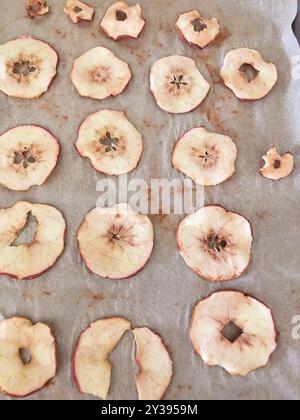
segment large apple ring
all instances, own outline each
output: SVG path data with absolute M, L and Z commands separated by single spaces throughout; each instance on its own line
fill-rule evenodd
M 198 303 L 193 313 L 190 330 L 190 337 L 195 350 L 201 357 L 207 366 L 221 366 L 229 373 L 234 376 L 245 376 L 252 371 L 267 365 L 271 355 L 276 350 L 276 331 L 271 310 L 256 299 L 237 291 L 221 291 L 214 294 Z M 226 338 L 226 329 L 232 324 L 240 331 L 231 337 Z

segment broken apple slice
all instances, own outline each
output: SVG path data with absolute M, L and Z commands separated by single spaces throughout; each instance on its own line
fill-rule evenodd
M 191 178 L 197 184 L 207 186 L 212 186 L 220 184 L 233 176 L 235 172 L 235 164 L 237 157 L 237 147 L 230 137 L 209 132 L 204 127 L 199 127 L 191 130 L 182 137 L 176 145 L 173 154 L 172 162 L 175 168 Z
M 91 394 L 106 400 L 109 390 L 112 367 L 109 361 L 110 354 L 117 345 L 127 330 L 130 330 L 130 322 L 123 318 L 111 318 L 107 319 L 101 319 L 91 324 L 88 329 L 81 334 L 74 356 L 73 367 L 75 379 L 80 392 Z
M 103 110 L 87 117 L 80 127 L 76 147 L 79 153 L 83 157 L 89 157 L 93 166 L 98 171 L 110 175 L 119 175 L 128 173 L 135 169 L 140 159 L 142 152 L 143 144 L 141 135 L 133 125 L 128 121 L 123 112 L 119 112 L 107 110 Z
M 38 97 L 48 90 L 49 85 L 56 74 L 58 60 L 58 56 L 54 49 L 44 42 L 29 37 L 25 37 L 10 41 L 0 46 L 0 90 L 9 96 L 26 99 L 33 99 Z
M 56 350 L 55 341 L 50 329 L 47 325 L 40 323 L 34 325 L 29 319 L 15 317 L 0 321 L 0 392 L 4 393 L 13 397 L 25 397 L 36 392 L 45 386 L 56 374 Z
M 38 277 L 52 267 L 62 253 L 64 248 L 64 238 L 66 227 L 65 221 L 61 213 L 53 207 L 41 204 L 33 204 L 26 202 L 18 202 L 13 207 L 0 210 L 0 274 L 18 279 L 28 280 Z M 37 226 L 32 242 L 18 245 L 14 244 L 22 230 L 26 227 L 29 216 L 36 218 Z
M 221 366 L 229 373 L 234 376 L 246 376 L 252 371 L 267 365 L 271 355 L 276 350 L 276 337 L 277 335 L 271 310 L 266 306 L 254 298 L 237 291 L 223 291 L 212 294 L 210 297 L 199 302 L 196 306 L 193 313 L 190 329 L 190 337 L 195 350 L 201 357 L 207 366 Z M 226 330 L 231 324 L 236 327 L 236 333 L 232 327 L 233 336 L 227 338 L 227 334 Z
M 138 369 L 136 376 L 136 382 L 139 400 L 161 400 L 171 382 L 173 372 L 172 365 L 172 361 L 168 352 L 161 338 L 157 335 L 147 328 L 135 328 L 133 332 L 136 344 L 136 362 Z
M 80 228 L 77 236 L 80 252 L 83 259 L 90 271 L 103 278 L 118 279 L 123 279 L 131 277 L 139 272 L 145 265 L 149 259 L 152 252 L 154 233 L 152 223 L 146 215 L 141 215 L 133 211 L 129 205 L 125 204 L 119 204 L 111 208 L 97 208 L 91 211 L 86 217 Z
M 221 71 L 221 76 L 226 86 L 231 89 L 238 98 L 244 101 L 253 101 L 261 99 L 269 93 L 275 85 L 278 78 L 276 66 L 272 63 L 265 62 L 260 53 L 256 50 L 244 48 L 233 50 L 226 55 L 223 67 Z
M 220 206 L 207 206 L 194 213 L 186 217 L 179 225 L 177 232 L 177 242 L 179 251 L 186 263 L 194 272 L 208 281 L 217 282 L 229 281 L 240 277 L 248 267 L 250 261 L 253 238 L 251 225 L 245 218 L 235 213 L 226 210 Z
M 79 23 L 82 20 L 88 21 L 92 21 L 95 12 L 93 8 L 86 4 L 78 0 L 68 0 L 65 7 L 64 6 L 64 11 L 71 19 L 75 24 Z
M 48 3 L 44 0 L 26 0 L 25 2 L 27 14 L 32 19 L 37 16 L 42 16 L 48 13 L 49 13 L 50 9 L 47 4 Z
M 17 191 L 26 191 L 34 185 L 41 185 L 45 182 L 52 172 L 57 164 L 60 148 L 58 141 L 46 130 L 37 126 L 19 126 L 9 130 L 0 136 L 0 184 L 9 189 Z
M 131 72 L 128 64 L 122 61 L 114 55 L 111 51 L 106 48 L 101 47 L 97 47 L 90 50 L 75 60 L 72 72 L 72 81 L 78 92 L 82 96 L 97 99 L 104 99 L 110 96 L 116 96 L 122 93 L 128 84 L 131 78 Z
M 142 17 L 142 11 L 140 5 L 130 6 L 124 2 L 117 2 L 110 7 L 107 11 L 100 24 L 100 28 L 111 38 L 117 41 L 118 40 L 124 38 L 132 38 L 137 39 L 144 27 L 145 21 Z
M 294 166 L 294 157 L 291 153 L 287 153 L 282 156 L 279 155 L 275 146 L 268 151 L 266 156 L 263 156 L 263 160 L 265 161 L 265 165 L 261 170 L 260 168 L 260 173 L 266 178 L 278 181 L 279 180 L 287 177 L 293 172 Z
M 210 88 L 210 84 L 206 81 L 197 68 L 193 59 L 181 56 L 170 56 L 158 60 L 152 68 L 150 75 L 150 87 L 153 94 L 159 107 L 168 112 L 173 113 L 186 113 L 191 111 L 200 105 L 207 95 Z
M 218 35 L 220 31 L 220 26 L 216 18 L 211 19 L 211 20 L 203 18 L 198 10 L 193 10 L 191 11 L 180 15 L 176 24 L 177 29 L 186 40 L 190 44 L 195 45 L 201 48 L 205 47 L 210 43 L 215 40 Z

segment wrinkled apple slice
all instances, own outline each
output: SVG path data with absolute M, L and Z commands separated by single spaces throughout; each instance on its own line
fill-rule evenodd
M 86 4 L 78 0 L 68 0 L 65 7 L 64 6 L 64 11 L 71 19 L 74 23 L 78 24 L 81 20 L 90 21 L 92 20 L 95 12 L 93 8 Z
M 58 62 L 58 56 L 54 49 L 44 42 L 31 38 L 25 37 L 10 41 L 0 46 L 0 90 L 9 96 L 26 99 L 32 99 L 38 97 L 48 90 L 49 85 L 55 76 Z
M 117 40 L 127 37 L 137 39 L 144 27 L 145 21 L 142 17 L 142 11 L 140 5 L 138 4 L 134 6 L 129 6 L 124 2 L 115 2 L 107 11 L 100 24 L 100 28 L 112 39 Z
M 50 175 L 56 166 L 59 154 L 60 148 L 58 141 L 46 130 L 37 126 L 19 126 L 9 130 L 0 136 L 0 184 L 9 189 L 19 191 L 26 191 L 34 185 L 42 185 Z
M 106 48 L 101 47 L 97 47 L 90 50 L 75 60 L 72 72 L 72 80 L 74 85 L 81 96 L 97 99 L 104 99 L 111 96 L 116 96 L 122 93 L 128 84 L 131 78 L 131 72 L 128 64 L 122 61 L 114 55 L 111 51 Z
M 262 303 L 255 299 L 240 292 L 234 291 L 221 291 L 214 294 L 198 303 L 193 313 L 190 329 L 190 337 L 195 350 L 201 357 L 207 366 L 221 366 L 230 374 L 236 376 L 246 376 L 252 371 L 267 365 L 271 355 L 276 350 L 276 332 L 273 318 L 271 310 Z M 236 327 L 237 331 L 232 330 L 233 336 L 226 338 L 226 328 L 232 324 Z
M 25 397 L 43 388 L 56 374 L 56 351 L 55 340 L 48 326 L 41 323 L 34 325 L 29 319 L 15 317 L 0 321 L 0 392 L 4 393 L 13 397 Z
M 211 20 L 203 18 L 198 10 L 193 10 L 179 16 L 176 26 L 178 30 L 186 40 L 190 44 L 192 44 L 202 48 L 206 47 L 210 43 L 215 40 L 220 31 L 220 26 L 216 18 L 211 19 Z
M 33 18 L 37 16 L 42 16 L 48 13 L 49 13 L 50 9 L 48 6 L 46 1 L 44 0 L 27 0 L 25 1 L 26 9 L 27 13 L 30 18 Z
M 187 113 L 198 107 L 208 94 L 210 87 L 209 83 L 206 81 L 197 68 L 195 62 L 189 58 L 181 56 L 170 56 L 158 60 L 152 68 L 150 75 L 150 87 L 153 94 L 159 107 L 168 112 L 173 113 Z
M 233 176 L 235 172 L 235 164 L 237 157 L 237 147 L 231 138 L 227 136 L 211 133 L 201 126 L 191 130 L 182 137 L 176 145 L 173 154 L 172 162 L 175 168 L 191 178 L 197 184 L 207 186 L 212 186 L 220 184 Z
M 136 376 L 136 383 L 138 392 L 139 400 L 161 400 L 171 382 L 173 372 L 172 367 L 172 361 L 168 352 L 161 338 L 157 335 L 147 328 L 135 328 L 133 332 L 136 344 L 136 362 L 138 369 Z
M 126 174 L 136 168 L 142 154 L 143 144 L 141 135 L 133 125 L 128 121 L 123 112 L 119 112 L 107 110 L 103 110 L 87 117 L 80 127 L 76 148 L 81 156 L 89 158 L 93 166 L 96 170 L 109 175 L 117 175 Z
M 226 210 L 220 206 L 207 206 L 192 214 L 186 217 L 179 225 L 177 233 L 177 242 L 180 253 L 188 266 L 196 273 L 207 280 L 214 282 L 219 282 L 231 280 L 240 277 L 247 268 L 250 262 L 253 237 L 250 223 L 243 217 L 235 213 Z
M 127 330 L 130 330 L 130 322 L 123 318 L 110 318 L 99 320 L 91 324 L 89 328 L 81 334 L 75 353 L 73 363 L 74 375 L 80 392 L 91 394 L 106 400 L 109 391 L 112 367 L 109 361 L 110 354 L 117 345 Z
M 33 279 L 41 275 L 53 266 L 63 251 L 64 247 L 64 238 L 66 227 L 65 221 L 61 213 L 53 207 L 47 205 L 37 204 L 33 204 L 26 202 L 19 202 L 9 209 L 0 209 L 0 274 L 19 279 Z M 29 216 L 35 217 L 37 221 L 37 227 L 32 242 L 28 244 L 14 245 L 14 243 L 23 229 L 26 227 Z
M 269 93 L 275 85 L 278 78 L 276 66 L 272 63 L 265 62 L 260 53 L 255 50 L 244 48 L 233 50 L 226 55 L 223 67 L 221 71 L 221 76 L 226 86 L 231 89 L 238 98 L 245 101 L 253 101 L 261 99 Z
M 294 156 L 289 152 L 280 157 L 275 146 L 268 151 L 266 156 L 263 156 L 263 160 L 265 161 L 265 165 L 261 170 L 260 168 L 260 173 L 266 178 L 274 180 L 279 180 L 289 176 L 293 172 L 294 166 Z
M 131 277 L 141 270 L 145 265 L 149 259 L 153 248 L 153 241 L 154 233 L 152 224 L 147 216 L 138 214 L 133 211 L 129 205 L 125 204 L 119 204 L 111 208 L 97 208 L 91 211 L 86 217 L 80 228 L 77 236 L 80 252 L 83 259 L 90 271 L 103 278 L 118 279 L 122 279 Z

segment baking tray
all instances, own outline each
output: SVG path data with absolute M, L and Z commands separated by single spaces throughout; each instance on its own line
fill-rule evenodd
M 0 207 L 12 206 L 18 200 L 47 203 L 55 206 L 64 213 L 68 226 L 65 252 L 53 269 L 35 281 L 20 282 L 0 277 L 0 313 L 5 317 L 17 315 L 48 323 L 57 337 L 58 355 L 58 374 L 48 386 L 27 399 L 93 399 L 89 396 L 79 394 L 71 378 L 71 355 L 77 338 L 90 322 L 102 317 L 117 315 L 128 317 L 135 327 L 145 325 L 160 333 L 171 352 L 174 363 L 174 377 L 165 399 L 298 399 L 300 395 L 300 343 L 292 335 L 292 319 L 300 313 L 299 299 L 300 245 L 299 225 L 300 181 L 298 160 L 300 151 L 299 122 L 300 82 L 293 74 L 293 64 L 300 51 L 290 27 L 296 15 L 296 1 L 284 0 L 269 1 L 255 0 L 247 1 L 237 0 L 201 1 L 201 10 L 206 16 L 217 16 L 222 26 L 222 34 L 214 44 L 202 51 L 189 46 L 180 39 L 174 27 L 178 14 L 198 6 L 194 1 L 164 0 L 140 1 L 147 24 L 139 39 L 114 42 L 98 31 L 99 20 L 112 1 L 88 1 L 97 10 L 94 22 L 74 25 L 63 12 L 64 0 L 50 1 L 51 14 L 32 20 L 26 17 L 22 1 L 8 2 L 0 0 L 0 43 L 5 42 L 26 33 L 49 42 L 58 51 L 60 58 L 58 74 L 49 91 L 38 100 L 26 101 L 0 95 L 0 120 L 1 132 L 19 124 L 37 124 L 48 128 L 61 141 L 62 153 L 57 169 L 44 186 L 20 193 L 0 189 Z M 87 114 L 106 108 L 123 111 L 144 136 L 144 152 L 139 166 L 128 179 L 184 178 L 171 167 L 171 152 L 174 144 L 183 133 L 201 123 L 209 129 L 232 136 L 238 145 L 239 153 L 236 176 L 219 187 L 204 189 L 203 199 L 206 204 L 218 203 L 247 217 L 252 223 L 255 237 L 252 262 L 246 274 L 238 280 L 221 285 L 210 284 L 200 279 L 187 268 L 176 250 L 175 233 L 177 223 L 184 215 L 151 215 L 156 234 L 154 251 L 148 266 L 133 279 L 117 282 L 100 279 L 88 272 L 77 253 L 76 232 L 86 213 L 95 206 L 99 194 L 96 190 L 97 181 L 104 178 L 92 169 L 89 162 L 79 157 L 74 148 L 78 127 Z M 220 368 L 208 369 L 194 352 L 188 337 L 188 327 L 193 307 L 200 298 L 222 288 L 235 288 L 251 294 L 265 302 L 272 308 L 279 332 L 278 347 L 268 366 L 243 378 L 233 378 Z M 149 70 L 156 59 L 171 54 L 182 54 L 194 58 L 199 68 L 213 87 L 205 102 L 192 113 L 181 116 L 168 115 L 157 107 L 149 90 Z M 79 97 L 69 79 L 73 59 L 91 48 L 104 45 L 130 64 L 134 76 L 127 90 L 121 96 L 103 101 L 97 101 Z M 268 97 L 257 103 L 241 103 L 220 82 L 218 75 L 225 54 L 231 49 L 245 46 L 259 49 L 266 59 L 276 63 L 279 73 L 279 83 Z M 110 400 L 137 398 L 133 376 L 134 358 L 131 335 L 126 335 L 112 356 L 113 368 Z M 258 173 L 262 156 L 275 142 L 281 152 L 291 150 L 296 156 L 296 169 L 291 177 L 279 183 L 264 180 Z

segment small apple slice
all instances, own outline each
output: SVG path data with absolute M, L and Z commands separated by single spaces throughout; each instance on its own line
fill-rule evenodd
M 87 117 L 82 124 L 80 128 L 76 147 L 79 153 L 83 157 L 87 157 L 91 160 L 92 166 L 98 171 L 110 175 L 119 175 L 128 173 L 136 168 L 141 156 L 143 147 L 143 143 L 141 135 L 133 125 L 128 121 L 123 112 L 119 112 L 107 110 L 103 110 Z
M 56 359 L 56 351 L 55 340 L 50 329 L 47 325 L 40 323 L 35 325 L 29 320 L 24 318 L 14 317 L 15 318 L 5 319 L 0 322 L 0 392 L 4 393 L 13 397 L 17 397 L 22 398 L 36 392 L 45 386 L 51 379 L 55 377 L 57 364 Z M 23 357 L 25 351 L 28 358 Z
M 156 334 L 147 328 L 135 328 L 133 332 L 136 344 L 136 362 L 138 369 L 136 376 L 136 382 L 139 400 L 161 400 L 171 382 L 173 372 L 172 365 L 172 361 L 168 352 L 161 338 Z
M 73 363 L 74 376 L 80 392 L 91 394 L 102 399 L 106 399 L 109 391 L 112 367 L 109 361 L 110 354 L 117 345 L 127 330 L 130 330 L 130 322 L 123 318 L 110 318 L 108 319 L 101 319 L 91 324 L 88 329 L 81 334 L 75 353 Z
M 140 5 L 138 4 L 134 6 L 128 6 L 128 4 L 124 2 L 115 2 L 107 11 L 100 24 L 100 28 L 111 38 L 117 41 L 118 40 L 124 38 L 132 38 L 137 39 L 143 29 L 146 22 L 142 17 L 142 11 Z
M 149 259 L 153 248 L 153 241 L 154 233 L 152 224 L 148 217 L 134 212 L 130 206 L 126 204 L 119 204 L 111 208 L 97 208 L 91 211 L 86 217 L 80 228 L 77 236 L 80 252 L 83 259 L 90 271 L 103 278 L 118 279 L 123 279 L 131 277 L 140 271 L 145 265 Z
M 56 74 L 58 60 L 58 56 L 55 50 L 46 43 L 29 37 L 23 37 L 8 42 L 0 46 L 0 90 L 9 96 L 26 99 L 33 99 L 38 97 L 48 90 L 49 85 Z
M 269 93 L 276 84 L 278 77 L 276 66 L 272 63 L 266 63 L 259 52 L 255 50 L 246 48 L 241 48 L 230 51 L 225 57 L 224 64 L 221 72 L 221 76 L 226 86 L 232 90 L 237 97 L 243 101 L 253 101 L 261 99 Z
M 191 178 L 197 184 L 207 186 L 212 186 L 220 184 L 224 182 L 233 176 L 235 172 L 235 164 L 237 157 L 237 147 L 230 137 L 209 132 L 203 127 L 199 127 L 189 131 L 179 140 L 174 149 L 172 161 L 175 168 Z
M 221 366 L 229 373 L 234 376 L 246 376 L 252 371 L 265 366 L 268 362 L 271 355 L 276 349 L 276 337 L 277 335 L 271 310 L 256 299 L 237 291 L 220 291 L 201 301 L 195 307 L 192 318 L 190 329 L 190 337 L 195 350 L 201 357 L 207 366 Z M 232 338 L 226 336 L 226 329 L 231 324 L 237 329 L 236 333 L 232 327 Z
M 263 156 L 263 160 L 265 161 L 265 165 L 261 170 L 260 168 L 260 173 L 266 178 L 278 181 L 279 180 L 288 177 L 293 172 L 295 160 L 293 155 L 288 152 L 282 156 L 278 154 L 276 147 L 275 146 L 268 151 L 266 156 Z
M 50 9 L 47 4 L 48 3 L 44 0 L 26 0 L 25 3 L 26 9 L 28 16 L 32 19 L 37 16 L 42 16 L 48 13 L 49 13 Z
M 101 100 L 112 96 L 116 96 L 122 93 L 128 84 L 131 78 L 131 72 L 128 64 L 122 61 L 113 54 L 109 49 L 102 47 L 97 47 L 90 50 L 75 60 L 72 72 L 72 81 L 78 92 L 82 96 Z
M 194 272 L 208 281 L 217 282 L 229 281 L 240 277 L 248 267 L 251 256 L 251 249 L 253 240 L 252 229 L 248 220 L 237 214 L 226 210 L 220 206 L 207 206 L 194 213 L 186 217 L 179 225 L 177 232 L 177 242 L 179 251 L 186 263 Z
M 61 213 L 53 207 L 41 204 L 33 204 L 26 202 L 18 202 L 13 207 L 0 210 L 0 274 L 18 279 L 28 280 L 38 277 L 51 268 L 55 263 L 64 250 L 64 239 L 66 227 L 65 221 Z M 37 219 L 37 227 L 32 242 L 28 244 L 23 244 L 16 246 L 14 244 L 19 234 L 27 224 L 29 214 Z
M 75 24 L 79 23 L 82 20 L 88 21 L 92 21 L 95 11 L 94 9 L 85 3 L 82 2 L 78 0 L 67 0 L 67 2 L 64 8 L 64 12 L 68 15 Z
M 189 44 L 195 45 L 203 49 L 214 40 L 218 35 L 220 31 L 220 26 L 216 17 L 210 20 L 203 17 L 198 10 L 192 10 L 192 11 L 184 13 L 180 15 L 176 24 L 177 31 L 179 31 Z
M 162 109 L 170 113 L 186 113 L 191 111 L 200 105 L 207 95 L 211 86 L 204 78 L 196 67 L 196 63 L 191 58 L 180 56 L 170 56 L 158 60 L 152 68 L 150 75 L 150 87 L 158 105 Z
M 58 159 L 60 150 L 60 146 L 57 140 L 48 131 L 41 127 L 29 125 L 30 126 L 20 126 L 11 129 L 0 136 L 0 184 L 9 189 L 17 191 L 26 191 L 35 185 L 43 185 L 56 166 Z

